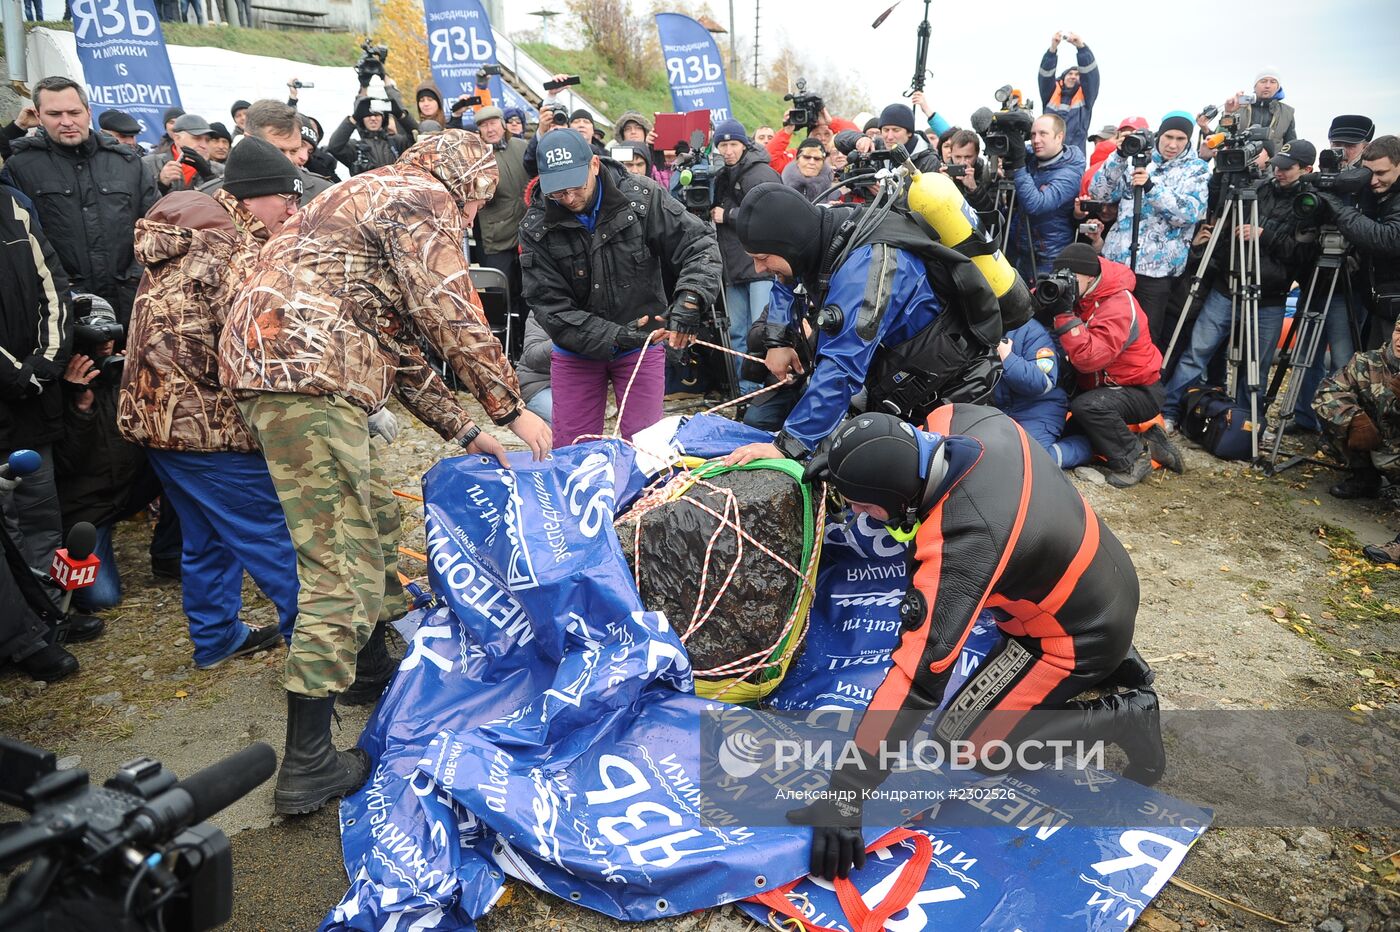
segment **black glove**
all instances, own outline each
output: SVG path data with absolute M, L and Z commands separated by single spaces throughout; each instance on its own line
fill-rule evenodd
M 839 774 L 834 774 L 829 793 L 841 798 L 827 798 L 785 814 L 791 824 L 813 826 L 813 837 L 809 868 L 810 873 L 830 881 L 848 878 L 851 871 L 861 869 L 866 863 L 865 843 L 861 831 L 863 804 L 859 790 L 839 790 Z
M 614 339 L 614 345 L 620 350 L 629 350 L 642 348 L 650 342 L 654 331 L 647 329 L 640 325 L 642 321 L 637 321 L 632 323 L 618 326 Z
M 1319 203 L 1319 210 L 1315 220 L 1322 221 L 1333 219 L 1347 206 L 1341 198 L 1333 192 L 1317 192 L 1316 196 Z
M 674 333 L 689 335 L 698 334 L 702 322 L 703 304 L 700 295 L 687 289 L 682 289 L 677 291 L 672 303 L 668 311 L 666 321 L 668 330 Z
M 198 177 L 203 178 L 212 177 L 213 173 L 209 162 L 195 150 L 183 148 L 180 162 L 195 169 Z
M 1027 155 L 1024 145 L 1016 145 L 1012 144 L 1010 152 L 1004 157 L 1004 162 L 1006 166 L 1008 173 L 1012 172 L 1025 166 L 1027 162 Z

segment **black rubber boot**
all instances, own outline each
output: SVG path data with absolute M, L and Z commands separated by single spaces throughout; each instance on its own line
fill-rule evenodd
M 1096 699 L 1070 702 L 1067 707 L 1084 710 L 1092 716 L 1084 732 L 1094 738 L 1108 741 L 1121 747 L 1129 759 L 1122 775 L 1147 787 L 1159 782 L 1165 771 L 1166 755 L 1161 736 L 1159 707 L 1156 693 L 1151 688 L 1140 688 L 1121 693 L 1115 693 Z
M 356 663 L 356 677 L 353 683 L 338 699 L 341 704 L 354 706 L 371 704 L 377 701 L 395 674 L 398 665 L 390 654 L 385 640 L 387 623 L 381 620 L 374 627 L 370 638 L 357 654 Z
M 1381 484 L 1381 475 L 1375 468 L 1368 466 L 1355 468 L 1347 477 L 1330 487 L 1329 494 L 1335 498 L 1347 500 L 1354 499 L 1373 499 L 1379 495 Z
M 1134 646 L 1130 647 L 1127 655 L 1114 672 L 1099 684 L 1097 688 L 1106 690 L 1117 689 L 1134 689 L 1151 686 L 1155 681 L 1155 674 Z
M 336 750 L 331 740 L 330 725 L 336 697 L 310 697 L 288 691 L 286 747 L 278 774 L 274 798 L 275 811 L 280 814 L 293 815 L 313 812 L 334 798 L 348 795 L 364 784 L 370 769 L 369 757 L 358 747 L 345 752 Z

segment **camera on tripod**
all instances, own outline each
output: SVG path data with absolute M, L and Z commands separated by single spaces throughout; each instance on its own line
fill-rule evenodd
M 1068 269 L 1060 269 L 1048 275 L 1040 277 L 1033 292 L 1036 308 L 1036 316 L 1049 319 L 1060 314 L 1072 311 L 1079 296 L 1078 282 L 1074 272 Z
M 704 133 L 695 129 L 688 145 L 683 141 L 679 142 L 674 166 L 679 173 L 679 184 L 681 199 L 687 210 L 708 217 L 709 212 L 715 205 L 715 178 L 724 162 L 717 152 L 712 151 L 706 156 L 704 149 Z
M 125 362 L 124 356 L 101 353 L 102 345 L 109 342 L 118 343 L 124 335 L 124 327 L 117 321 L 115 312 L 109 302 L 99 296 L 91 294 L 76 294 L 73 299 L 74 313 L 76 317 L 74 332 L 74 352 L 88 356 L 99 371 L 99 376 L 87 385 L 90 389 L 103 385 L 119 385 Z
M 198 932 L 223 924 L 232 916 L 232 856 L 228 836 L 205 820 L 250 792 L 274 773 L 277 758 L 269 745 L 258 742 L 180 782 L 154 758 L 142 757 L 126 763 L 100 788 L 91 787 L 85 770 L 57 771 L 55 754 L 0 737 L 0 801 L 31 813 L 31 818 L 0 836 L 0 873 L 29 864 L 28 870 L 13 877 L 0 910 L 0 929 L 68 928 L 78 915 L 104 929 L 146 928 Z
M 1021 92 L 1010 85 L 1005 85 L 994 92 L 994 98 L 1003 105 L 1001 110 L 993 111 L 984 107 L 975 112 L 971 119 L 973 129 L 984 138 L 986 152 L 989 157 L 1001 158 L 1007 156 L 1016 147 L 1024 148 L 1034 121 L 1030 102 L 1023 99 Z
M 1268 134 L 1267 128 L 1261 126 L 1241 130 L 1232 114 L 1221 118 L 1219 126 L 1220 131 L 1208 137 L 1205 144 L 1216 151 L 1215 170 L 1219 172 L 1243 173 L 1251 170 L 1254 162 L 1264 149 L 1264 142 Z
M 1341 149 L 1326 149 L 1319 153 L 1318 161 L 1319 171 L 1302 174 L 1298 180 L 1299 191 L 1294 197 L 1292 209 L 1296 217 L 1307 219 L 1318 219 L 1326 210 L 1326 203 L 1318 194 L 1323 192 L 1341 195 L 1357 195 L 1369 189 L 1372 174 L 1371 170 L 1363 166 L 1342 169 L 1344 154 Z
M 385 65 L 389 51 L 387 45 L 373 43 L 371 39 L 367 38 L 361 42 L 362 56 L 355 66 L 359 82 L 361 87 L 367 87 L 371 79 L 377 75 L 382 80 L 386 79 Z
M 813 130 L 822 120 L 822 114 L 826 106 L 823 99 L 817 94 L 807 92 L 807 83 L 804 77 L 796 80 L 796 94 L 784 94 L 784 101 L 791 101 L 793 105 L 784 118 L 784 123 L 800 129 Z
M 1150 130 L 1136 130 L 1120 139 L 1117 152 L 1124 158 L 1130 160 L 1134 168 L 1144 168 L 1150 161 L 1155 142 L 1155 135 Z

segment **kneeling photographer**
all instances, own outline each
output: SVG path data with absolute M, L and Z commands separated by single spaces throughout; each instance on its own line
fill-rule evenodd
M 1195 227 L 1206 215 L 1210 171 L 1207 163 L 1190 152 L 1190 138 L 1196 124 L 1188 113 L 1176 111 L 1165 116 L 1155 137 L 1145 130 L 1125 136 L 1092 179 L 1089 190 L 1092 198 L 1118 203 L 1118 219 L 1104 240 L 1103 257 L 1128 267 L 1137 278 L 1131 289 L 1147 316 L 1153 343 L 1161 350 L 1171 333 L 1166 320 L 1173 289 L 1186 268 Z
M 1039 282 L 1035 293 L 1038 319 L 1053 321 L 1052 331 L 1077 375 L 1078 390 L 1069 404 L 1072 415 L 1069 431 L 1087 436 L 1094 452 L 1106 458 L 1110 472 L 1106 481 L 1119 489 L 1134 486 L 1151 473 L 1153 459 L 1180 472 L 1181 456 L 1159 426 L 1137 435 L 1128 426 L 1150 420 L 1161 412 L 1163 390 L 1160 382 L 1161 354 L 1151 340 L 1145 315 L 1129 291 L 1134 278 L 1125 266 L 1098 256 L 1089 244 L 1073 243 L 1061 251 L 1054 261 L 1055 273 Z
M 1267 384 L 1269 370 L 1283 326 L 1286 301 L 1294 281 L 1305 281 L 1317 254 L 1315 221 L 1300 217 L 1294 208 L 1303 176 L 1312 172 L 1317 149 L 1307 140 L 1295 140 L 1286 144 L 1270 162 L 1274 176 L 1255 185 L 1259 224 L 1238 226 L 1220 233 L 1238 238 L 1235 250 L 1247 249 L 1253 240 L 1259 241 L 1257 347 L 1249 348 L 1243 358 L 1256 358 L 1262 384 Z M 1189 348 L 1181 357 L 1168 382 L 1162 411 L 1169 433 L 1180 418 L 1186 390 L 1199 382 L 1213 357 L 1230 338 L 1234 315 L 1231 291 L 1229 245 L 1223 240 L 1213 252 L 1209 269 L 1212 284 L 1191 332 Z M 1251 408 L 1248 383 L 1241 372 L 1236 404 L 1247 409 Z

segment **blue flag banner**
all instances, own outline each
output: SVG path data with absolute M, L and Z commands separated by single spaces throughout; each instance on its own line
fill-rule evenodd
M 477 93 L 477 76 L 482 66 L 497 63 L 495 44 L 491 24 L 481 2 L 477 0 L 423 0 L 430 63 L 433 78 L 447 106 L 463 95 L 470 96 Z M 493 101 L 502 108 L 520 103 L 507 101 L 500 76 L 490 76 L 487 85 Z
M 700 23 L 685 15 L 670 13 L 660 13 L 655 16 L 675 110 L 682 113 L 708 108 L 714 123 L 731 118 L 732 113 L 723 64 L 723 58 L 712 36 Z
M 72 5 L 72 17 L 78 57 L 82 67 L 94 124 L 102 112 L 111 109 L 126 111 L 141 124 L 140 141 L 156 144 L 164 133 L 162 117 L 164 111 L 181 103 L 153 0 L 75 0 Z
M 702 774 L 716 759 L 701 739 L 702 719 L 750 711 L 695 695 L 689 654 L 665 616 L 643 606 L 612 524 L 649 482 L 632 447 L 610 440 L 564 448 L 540 463 L 514 453 L 511 471 L 477 455 L 441 461 L 424 477 L 425 530 L 434 604 L 408 615 L 406 657 L 359 740 L 374 762 L 370 780 L 341 804 L 342 846 L 351 886 L 322 926 L 324 930 L 473 929 L 512 878 L 608 916 L 637 922 L 742 900 L 757 919 L 801 915 L 811 930 L 872 927 L 847 911 L 853 894 L 805 877 L 812 830 L 803 826 L 745 824 Z M 953 928 L 990 932 L 1030 926 L 1125 932 L 1177 868 L 1211 816 L 1106 771 L 1026 774 L 1021 797 L 1110 799 L 1134 816 L 1125 827 L 1080 824 L 1024 802 L 950 801 L 943 814 L 972 805 L 987 817 L 976 828 L 935 811 L 906 829 L 869 826 L 865 840 L 880 849 L 855 879 L 854 895 L 890 919 L 883 929 Z M 788 711 L 861 710 L 888 669 L 906 577 L 906 550 L 881 526 L 840 514 L 829 517 L 807 645 L 770 702 Z M 679 453 L 717 455 L 752 439 L 752 430 L 719 418 L 696 418 L 661 443 Z M 1001 640 L 996 624 L 984 618 L 966 644 L 950 694 Z M 1181 815 L 1169 823 L 1137 814 L 1169 809 Z

